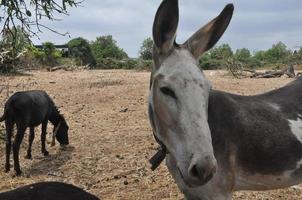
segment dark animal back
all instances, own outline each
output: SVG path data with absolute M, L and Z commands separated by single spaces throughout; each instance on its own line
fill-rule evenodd
M 9 99 L 6 103 L 5 107 L 5 111 L 6 115 L 14 119 L 16 123 L 20 123 L 27 127 L 30 126 L 36 126 L 43 122 L 50 114 L 52 103 L 52 101 L 46 92 L 38 90 L 32 90 L 34 91 L 17 92 L 9 98 Z
M 230 152 L 228 148 L 231 143 L 235 145 L 237 150 L 237 158 L 239 163 L 247 170 L 252 173 L 271 174 L 280 174 L 287 170 L 291 170 L 295 169 L 297 162 L 302 159 L 302 145 L 295 135 L 292 134 L 290 125 L 288 120 L 292 119 L 296 121 L 298 114 L 302 115 L 302 80 L 301 78 L 281 88 L 264 94 L 253 96 L 243 96 L 230 94 L 218 91 L 212 91 L 210 96 L 209 105 L 209 123 L 212 135 L 214 149 L 218 152 Z
M 70 184 L 63 183 L 57 182 L 39 182 L 41 183 L 37 183 L 18 188 L 7 192 L 0 193 L 0 199 L 3 200 L 100 200 L 99 198 L 77 187 Z

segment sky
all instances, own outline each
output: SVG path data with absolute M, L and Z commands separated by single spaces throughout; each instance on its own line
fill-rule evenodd
M 182 43 L 201 27 L 209 21 L 218 15 L 227 3 L 233 3 L 235 7 L 233 18 L 227 30 L 220 40 L 218 44 L 228 43 L 234 50 L 245 47 L 253 51 L 268 49 L 273 45 L 281 41 L 286 44 L 289 48 L 294 49 L 298 46 L 302 46 L 302 0 L 232 0 L 179 0 L 180 4 L 180 21 L 177 34 L 177 42 Z M 69 16 L 58 16 L 62 21 L 45 21 L 44 24 L 60 32 L 69 31 L 71 38 L 80 37 L 90 40 L 94 40 L 97 36 L 106 35 L 112 35 L 119 47 L 123 48 L 130 57 L 137 57 L 139 49 L 144 39 L 152 35 L 152 26 L 154 17 L 161 0 L 85 0 L 80 7 L 69 9 Z M 39 33 L 40 39 L 33 38 L 34 44 L 40 44 L 46 41 L 50 41 L 56 44 L 63 44 L 69 41 L 70 37 L 57 35 L 44 29 L 43 33 Z

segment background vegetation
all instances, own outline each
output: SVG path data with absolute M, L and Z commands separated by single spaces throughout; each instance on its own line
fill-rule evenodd
M 10 50 L 13 39 L 11 34 L 5 35 L 0 41 L 0 52 L 4 53 L 7 57 L 13 59 L 4 59 L 2 54 L 2 62 L 0 62 L 0 72 L 9 72 L 22 69 L 34 68 L 51 67 L 62 65 L 86 66 L 91 69 L 143 69 L 147 70 L 151 69 L 152 63 L 152 54 L 153 42 L 151 38 L 146 38 L 142 43 L 138 54 L 138 58 L 129 58 L 127 54 L 123 49 L 119 47 L 117 43 L 111 35 L 99 36 L 94 41 L 89 41 L 82 37 L 72 39 L 66 44 L 67 52 L 61 49 L 57 49 L 53 43 L 49 42 L 43 43 L 39 48 L 34 46 L 22 31 L 20 27 L 15 28 L 15 51 Z M 199 59 L 199 67 L 205 70 L 212 69 L 227 69 L 231 66 L 239 66 L 244 69 L 257 69 L 261 68 L 278 69 L 285 67 L 289 65 L 302 66 L 302 48 L 294 50 L 289 49 L 284 43 L 280 42 L 268 49 L 252 52 L 248 48 L 237 49 L 234 52 L 228 44 L 223 44 L 215 47 L 206 53 Z
M 9 73 L 27 69 L 47 67 L 50 68 L 60 65 L 85 66 L 92 69 L 150 69 L 152 64 L 152 52 L 153 42 L 150 36 L 143 41 L 138 54 L 138 58 L 129 58 L 127 54 L 117 43 L 111 35 L 102 35 L 91 41 L 81 37 L 72 39 L 65 45 L 68 49 L 57 49 L 55 45 L 51 42 L 46 42 L 39 46 L 35 46 L 30 42 L 30 37 L 35 36 L 44 28 L 61 35 L 68 35 L 68 33 L 60 33 L 41 23 L 44 19 L 51 20 L 56 20 L 55 15 L 68 15 L 68 8 L 72 7 L 76 7 L 83 1 L 73 0 L 63 0 L 59 2 L 54 0 L 50 0 L 46 1 L 42 0 L 17 0 L 0 1 L 0 7 L 3 11 L 0 15 L 0 22 L 3 22 L 3 26 L 0 32 L 0 73 Z M 264 68 L 277 69 L 289 65 L 302 66 L 302 48 L 294 50 L 289 49 L 284 43 L 280 42 L 273 45 L 270 49 L 251 52 L 246 48 L 232 50 L 228 44 L 222 44 L 205 53 L 199 60 L 199 66 L 203 69 L 229 69 L 234 66 L 241 69 L 251 69 Z

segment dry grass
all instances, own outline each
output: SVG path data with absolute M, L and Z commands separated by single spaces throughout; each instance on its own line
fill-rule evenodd
M 15 84 L 28 81 L 37 83 L 30 89 L 44 89 L 52 96 L 66 118 L 70 126 L 71 146 L 64 151 L 57 146 L 52 148 L 48 146 L 51 156 L 44 158 L 40 152 L 40 128 L 35 131 L 37 136 L 33 145 L 33 160 L 24 160 L 27 137 L 25 137 L 20 154 L 21 167 L 24 172 L 23 176 L 13 178 L 13 172 L 7 174 L 3 172 L 4 166 L 4 144 L 0 142 L 0 191 L 6 190 L 34 182 L 54 180 L 72 183 L 104 199 L 112 200 L 119 199 L 165 199 L 183 199 L 164 164 L 155 172 L 150 171 L 148 161 L 157 146 L 154 141 L 149 124 L 147 114 L 147 100 L 149 81 L 149 72 L 117 71 L 85 71 L 67 72 L 63 71 L 49 72 L 32 72 L 32 76 L 20 77 L 0 77 L 0 79 L 11 84 Z M 214 88 L 236 93 L 250 95 L 277 88 L 292 80 L 287 78 L 265 79 L 243 79 L 237 80 L 221 76 L 221 72 L 207 73 L 212 81 Z M 234 195 L 235 199 L 288 199 L 302 199 L 301 189 L 292 187 L 288 189 L 265 192 L 239 192 Z M 119 111 L 127 108 L 126 112 Z M 3 99 L 0 93 L 0 101 Z

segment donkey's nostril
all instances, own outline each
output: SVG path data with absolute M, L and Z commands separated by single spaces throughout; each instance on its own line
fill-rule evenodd
M 207 182 L 212 178 L 216 171 L 216 161 L 211 159 L 203 158 L 205 159 L 196 159 L 194 163 L 191 163 L 191 165 L 188 172 L 190 177 L 191 181 L 192 182 L 199 185 L 201 184 L 205 184 Z
M 198 178 L 196 179 L 202 180 L 205 173 L 205 170 L 200 166 L 197 165 L 199 164 L 196 164 L 192 166 L 190 172 L 189 171 L 190 175 L 194 178 Z
M 194 165 L 191 170 L 192 171 L 190 171 L 192 176 L 194 177 L 198 177 L 198 172 L 196 166 L 197 165 Z

